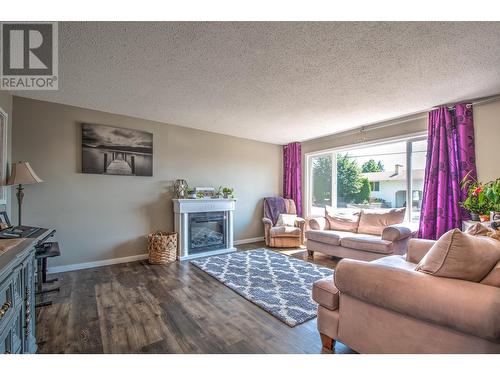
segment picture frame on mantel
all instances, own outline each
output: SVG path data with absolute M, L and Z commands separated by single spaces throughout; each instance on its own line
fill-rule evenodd
M 6 112 L 0 107 L 0 186 L 0 205 L 7 205 L 7 188 L 5 185 L 7 177 L 8 167 L 8 116 Z

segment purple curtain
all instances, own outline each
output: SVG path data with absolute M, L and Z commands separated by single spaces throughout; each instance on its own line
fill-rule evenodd
M 297 142 L 293 142 L 283 147 L 284 174 L 283 179 L 283 192 L 284 198 L 293 199 L 296 205 L 298 217 L 302 215 L 301 194 L 301 144 Z
M 460 182 L 469 171 L 471 177 L 476 178 L 473 115 L 471 104 L 457 104 L 452 111 L 444 106 L 429 112 L 428 130 L 428 144 L 422 207 L 418 237 L 428 239 L 436 239 L 449 230 L 455 228 L 461 228 L 461 220 L 468 218 L 467 213 L 461 209 L 460 204 L 466 197 L 466 191 L 460 188 Z

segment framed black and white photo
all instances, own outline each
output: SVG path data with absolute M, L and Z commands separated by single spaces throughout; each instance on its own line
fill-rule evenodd
M 152 176 L 153 166 L 153 134 L 148 132 L 111 126 L 91 124 L 82 124 L 82 173 L 106 174 L 111 175 L 148 176 Z

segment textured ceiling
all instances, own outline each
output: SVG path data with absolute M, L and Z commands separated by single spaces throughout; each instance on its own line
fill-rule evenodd
M 94 109 L 279 144 L 305 140 L 420 111 L 439 104 L 500 93 L 500 23 L 385 23 L 305 23 L 301 22 L 225 23 L 188 22 L 184 23 L 128 23 L 85 22 L 81 23 L 61 23 L 59 28 L 60 78 L 58 92 L 17 92 L 13 94 Z

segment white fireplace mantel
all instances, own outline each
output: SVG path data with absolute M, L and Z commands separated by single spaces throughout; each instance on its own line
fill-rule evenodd
M 233 236 L 233 212 L 235 209 L 236 199 L 173 199 L 174 221 L 174 226 L 175 230 L 178 234 L 179 242 L 179 256 L 180 260 L 185 260 L 200 257 L 231 252 L 235 251 Z M 189 237 L 190 226 L 189 214 L 198 213 L 203 213 L 206 212 L 224 212 L 225 224 L 225 247 L 221 249 L 202 251 L 195 254 L 190 254 Z

